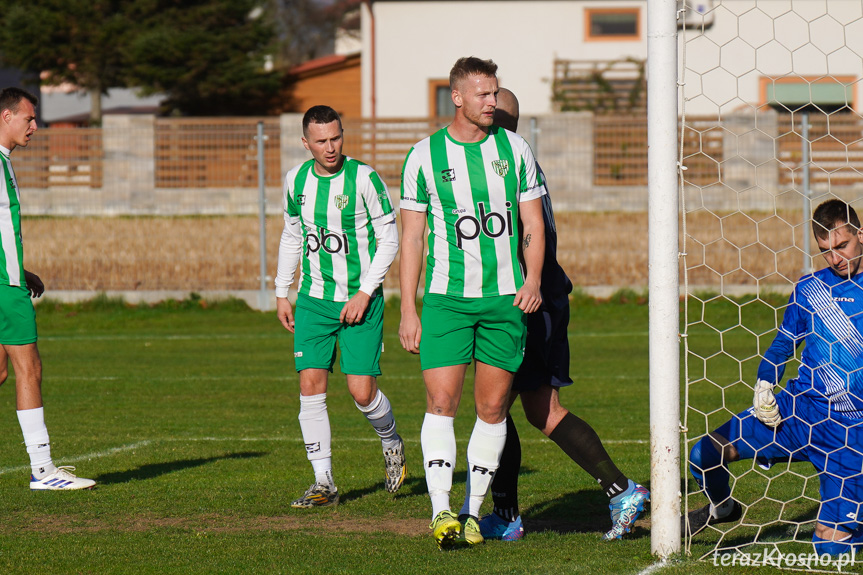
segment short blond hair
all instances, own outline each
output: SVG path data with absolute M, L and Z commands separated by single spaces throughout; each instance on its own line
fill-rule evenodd
M 496 77 L 496 74 L 498 66 L 491 59 L 485 60 L 472 56 L 468 57 L 463 57 L 458 59 L 451 69 L 449 79 L 450 89 L 455 90 L 458 83 L 472 75 L 479 75 L 489 77 Z

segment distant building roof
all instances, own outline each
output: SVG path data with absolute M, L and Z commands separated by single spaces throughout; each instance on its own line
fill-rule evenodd
M 361 58 L 360 53 L 343 55 L 335 54 L 317 58 L 289 68 L 287 72 L 289 76 L 305 76 L 325 73 L 335 69 L 358 64 Z

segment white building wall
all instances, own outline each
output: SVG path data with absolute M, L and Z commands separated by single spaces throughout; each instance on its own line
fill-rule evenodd
M 551 87 L 554 59 L 593 60 L 615 60 L 646 57 L 647 0 L 500 0 L 418 1 L 373 1 L 375 39 L 376 113 L 378 117 L 417 117 L 429 115 L 428 79 L 446 78 L 455 59 L 468 55 L 493 59 L 499 66 L 499 81 L 518 95 L 523 115 L 543 115 L 552 112 Z M 779 78 L 791 75 L 814 77 L 829 75 L 843 80 L 863 78 L 863 2 L 856 0 L 715 0 L 707 3 L 714 22 L 696 42 L 696 32 L 687 31 L 685 93 L 687 114 L 730 113 L 763 104 L 762 77 Z M 585 41 L 585 10 L 592 8 L 625 8 L 640 7 L 641 38 L 633 42 Z M 362 24 L 363 72 L 362 96 L 364 116 L 372 116 L 371 18 L 364 4 Z M 859 110 L 863 107 L 863 95 L 857 87 L 852 105 Z
M 517 94 L 523 115 L 542 115 L 552 112 L 551 87 L 554 59 L 606 60 L 629 57 L 644 58 L 646 54 L 646 1 L 504 1 L 424 1 L 374 2 L 376 96 L 378 117 L 415 117 L 428 115 L 429 108 L 428 80 L 448 78 L 450 68 L 459 57 L 471 55 L 494 60 L 499 65 L 498 76 L 501 84 Z M 584 42 L 586 8 L 611 7 L 617 8 L 640 7 L 641 37 L 638 42 Z M 371 116 L 371 22 L 367 8 L 363 10 L 363 116 Z
M 693 114 L 725 114 L 763 105 L 762 78 L 778 80 L 799 76 L 810 80 L 827 76 L 848 84 L 849 77 L 858 80 L 863 76 L 863 3 L 859 0 L 807 0 L 803 2 L 787 0 L 715 0 L 712 12 L 714 23 L 705 32 L 687 31 L 685 48 L 686 66 L 685 86 L 686 112 Z M 861 95 L 858 87 L 850 105 L 861 110 Z

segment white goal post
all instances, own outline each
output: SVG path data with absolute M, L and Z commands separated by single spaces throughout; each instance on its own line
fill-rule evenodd
M 648 119 L 649 317 L 649 354 L 651 481 L 651 551 L 662 560 L 681 550 L 680 519 L 680 368 L 679 317 L 678 177 L 677 40 L 676 0 L 648 0 L 647 25 Z

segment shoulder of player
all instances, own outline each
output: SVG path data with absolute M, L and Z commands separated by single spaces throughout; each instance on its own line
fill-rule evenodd
M 808 300 L 816 294 L 821 293 L 826 289 L 830 291 L 835 287 L 847 280 L 838 276 L 829 268 L 823 268 L 821 269 L 801 276 L 794 285 L 794 292 L 790 298 L 799 302 Z
M 446 128 L 443 128 L 435 133 L 424 138 L 412 146 L 408 153 L 408 157 L 414 156 L 415 157 L 419 154 L 425 154 L 429 153 L 431 148 L 433 139 L 436 134 L 440 134 Z
M 529 148 L 529 145 L 523 137 L 516 133 L 498 126 L 493 135 L 497 138 L 506 137 L 514 147 L 520 149 Z
M 341 172 L 342 175 L 351 170 L 355 170 L 356 176 L 355 180 L 358 186 L 364 182 L 373 186 L 383 184 L 384 181 L 380 174 L 370 165 L 349 156 L 344 156 L 345 163 Z
M 345 155 L 344 158 L 343 173 L 347 168 L 351 167 L 356 170 L 358 174 L 369 174 L 376 171 L 373 167 L 358 159 Z
M 311 169 L 314 163 L 314 159 L 310 159 L 295 166 L 288 171 L 285 176 L 285 183 L 293 182 L 301 171 Z

